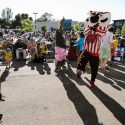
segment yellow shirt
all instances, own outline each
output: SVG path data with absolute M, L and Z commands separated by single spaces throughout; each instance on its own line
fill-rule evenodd
M 41 53 L 46 54 L 46 46 L 44 45 L 40 45 L 40 47 Z
M 10 59 L 11 57 L 12 56 L 10 51 L 5 51 L 5 59 Z
M 113 42 L 113 43 L 115 50 L 118 46 L 118 40 L 116 38 Z

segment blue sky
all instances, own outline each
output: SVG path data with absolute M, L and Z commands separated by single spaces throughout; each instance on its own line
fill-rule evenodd
M 0 15 L 1 17 L 1 12 L 4 8 L 8 7 L 12 9 L 13 15 L 14 16 L 19 13 L 28 13 L 30 17 L 31 16 L 34 18 L 33 12 L 37 12 L 37 18 L 45 12 L 48 12 L 52 14 L 55 19 L 60 19 L 64 16 L 66 18 L 75 20 L 80 21 L 84 21 L 89 10 L 96 10 L 107 11 L 111 12 L 112 20 L 117 19 L 125 19 L 125 0 L 0 0 Z

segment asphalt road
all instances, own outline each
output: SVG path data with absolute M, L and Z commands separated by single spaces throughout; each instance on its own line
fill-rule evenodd
M 1 72 L 0 70 L 1 78 L 1 88 L 4 101 L 0 101 L 0 115 L 1 125 L 125 125 L 125 64 L 115 63 L 109 70 L 109 72 L 103 72 L 99 70 L 99 73 L 96 81 L 97 89 L 93 90 L 89 88 L 90 74 L 90 70 L 87 68 L 87 72 L 82 75 L 82 79 L 77 79 L 75 75 L 76 63 L 77 62 L 73 62 L 64 68 L 59 77 L 55 76 L 54 69 L 54 63 L 50 63 L 42 65 L 43 64 L 34 64 L 22 61 L 16 61 L 12 63 L 12 67 L 9 71 L 5 71 L 5 66 L 0 66 Z

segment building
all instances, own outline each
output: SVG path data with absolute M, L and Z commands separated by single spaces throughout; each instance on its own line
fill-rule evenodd
M 58 21 L 48 21 L 46 22 L 36 22 L 36 30 L 40 30 L 41 32 L 41 26 L 46 26 L 47 30 L 50 31 L 52 30 L 50 29 L 58 29 L 60 25 L 60 22 Z M 71 24 L 73 28 L 74 23 L 75 24 L 79 22 L 77 21 L 72 21 L 72 24 Z
M 121 19 L 117 20 L 113 20 L 113 26 L 115 27 L 115 31 L 117 29 L 121 29 L 124 24 L 125 26 L 125 19 Z
M 58 22 L 57 21 L 51 22 L 50 21 L 46 22 L 43 22 L 39 21 L 41 22 L 36 22 L 36 30 L 37 30 L 41 31 L 41 27 L 44 26 L 46 26 L 47 30 L 50 31 L 51 31 L 52 28 L 55 29 L 59 28 L 58 27 Z

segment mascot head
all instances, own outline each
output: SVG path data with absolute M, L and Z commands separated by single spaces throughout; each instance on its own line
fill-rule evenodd
M 109 24 L 111 20 L 111 16 L 110 12 L 106 12 L 94 11 L 89 11 L 88 16 L 86 20 L 86 26 L 88 27 L 92 27 L 96 25 L 104 27 L 107 27 Z

